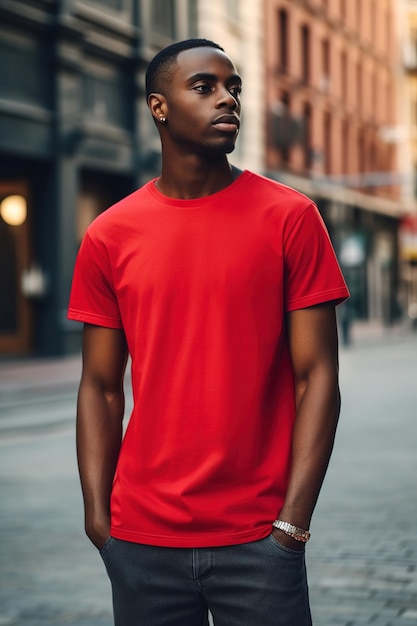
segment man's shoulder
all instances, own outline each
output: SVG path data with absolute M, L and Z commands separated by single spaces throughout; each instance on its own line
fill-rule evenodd
M 116 227 L 123 227 L 134 219 L 134 212 L 140 211 L 140 209 L 144 204 L 144 200 L 148 194 L 147 189 L 150 183 L 148 182 L 142 186 L 110 206 L 97 216 L 90 224 L 88 228 L 88 233 L 91 236 L 111 230 Z
M 277 196 L 285 198 L 288 200 L 294 200 L 294 202 L 301 202 L 307 205 L 313 203 L 313 200 L 298 190 L 277 180 L 264 175 L 247 170 L 248 177 L 247 178 L 248 183 L 258 188 Z
M 262 198 L 286 207 L 290 209 L 295 208 L 304 209 L 315 203 L 312 199 L 296 189 L 268 176 L 257 173 L 247 170 L 248 175 L 246 179 L 248 186 L 252 187 L 253 191 Z

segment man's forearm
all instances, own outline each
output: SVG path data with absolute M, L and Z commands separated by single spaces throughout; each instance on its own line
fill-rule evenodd
M 89 385 L 82 382 L 79 389 L 77 412 L 77 456 L 85 510 L 85 525 L 87 534 L 93 542 L 97 545 L 103 542 L 103 535 L 108 535 L 110 520 L 110 496 L 122 438 L 122 422 L 124 410 L 124 397 L 122 392 L 108 394 L 94 386 Z
M 304 529 L 308 529 L 311 519 L 322 485 L 333 448 L 334 440 L 340 409 L 340 397 L 337 379 L 337 372 L 331 373 L 320 372 L 312 375 L 310 380 L 304 385 L 300 385 L 298 390 L 297 413 L 293 434 L 292 457 L 292 464 L 289 484 L 284 505 L 280 513 L 280 518 Z

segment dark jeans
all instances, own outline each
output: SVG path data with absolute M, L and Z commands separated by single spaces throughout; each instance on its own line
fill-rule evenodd
M 112 586 L 115 626 L 208 626 L 208 608 L 213 616 L 215 626 L 311 626 L 304 551 L 295 551 L 280 545 L 272 535 L 262 540 L 241 545 L 213 548 L 165 548 L 132 543 L 110 538 L 101 551 Z

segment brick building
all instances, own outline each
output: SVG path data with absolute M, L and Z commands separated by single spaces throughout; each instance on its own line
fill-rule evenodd
M 400 211 L 396 144 L 390 140 L 388 131 L 396 122 L 398 113 L 396 101 L 399 62 L 395 4 L 394 0 L 265 0 L 266 93 L 267 109 L 266 114 L 268 137 L 266 167 L 268 174 L 305 192 L 316 200 L 329 228 L 350 286 L 355 315 L 362 318 L 379 318 L 390 324 L 397 313 L 397 230 Z
M 350 284 L 357 316 L 392 320 L 396 312 L 397 266 L 398 185 L 392 173 L 396 168 L 396 146 L 389 137 L 398 112 L 395 105 L 397 54 L 393 0 L 211 0 L 41 0 L 0 0 L 0 356 L 64 354 L 79 349 L 80 327 L 66 321 L 66 308 L 75 255 L 86 227 L 97 214 L 158 172 L 160 151 L 157 131 L 150 121 L 144 97 L 144 73 L 149 59 L 161 48 L 176 40 L 199 35 L 219 42 L 234 59 L 243 78 L 243 126 L 232 162 L 286 182 L 315 198 L 326 221 Z

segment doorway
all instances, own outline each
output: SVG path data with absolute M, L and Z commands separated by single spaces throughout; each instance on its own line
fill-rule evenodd
M 21 282 L 24 271 L 29 267 L 30 259 L 30 239 L 28 203 L 28 184 L 23 181 L 0 181 L 0 357 L 25 354 L 30 352 L 32 347 L 32 320 L 31 301 L 22 293 Z
M 115 203 L 135 190 L 133 177 L 105 173 L 91 170 L 81 170 L 80 175 L 79 189 L 76 212 L 76 221 L 77 243 L 80 243 L 89 224 L 101 213 Z

